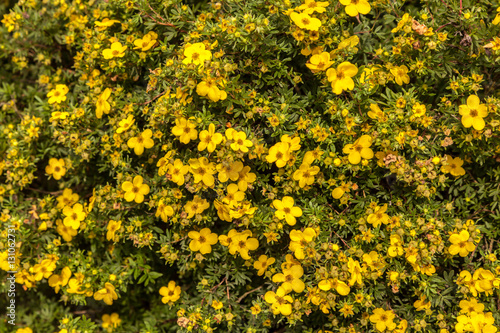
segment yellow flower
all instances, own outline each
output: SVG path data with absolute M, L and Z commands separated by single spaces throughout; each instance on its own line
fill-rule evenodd
M 102 326 L 103 328 L 108 330 L 109 331 L 117 327 L 121 324 L 121 319 L 120 319 L 118 314 L 116 313 L 112 313 L 111 315 L 107 314 L 104 314 L 101 319 L 102 319 Z
M 107 305 L 111 305 L 113 304 L 113 300 L 117 300 L 118 296 L 115 291 L 115 287 L 111 284 L 107 282 L 106 282 L 104 288 L 94 293 L 94 299 L 98 301 L 103 300 Z
M 66 85 L 62 84 L 58 84 L 55 89 L 52 89 L 47 95 L 48 99 L 49 98 L 48 102 L 49 104 L 60 103 L 66 101 L 66 95 L 69 90 L 69 89 Z
M 58 196 L 56 199 L 58 202 L 57 207 L 58 209 L 62 209 L 66 206 L 70 206 L 77 202 L 79 200 L 79 196 L 77 193 L 73 193 L 73 191 L 69 188 L 65 188 L 63 191 L 62 195 Z
M 392 234 L 390 237 L 390 245 L 388 249 L 388 252 L 389 256 L 394 257 L 402 255 L 404 252 L 402 245 L 403 245 L 403 242 L 400 235 L 396 234 Z
M 110 20 L 109 18 L 105 18 L 101 21 L 96 21 L 94 22 L 95 26 L 100 27 L 106 28 L 113 25 L 115 23 L 120 23 L 120 21 L 116 20 Z M 102 30 L 104 30 L 103 28 Z
M 188 144 L 191 140 L 195 140 L 198 136 L 198 131 L 195 129 L 196 125 L 190 120 L 186 119 L 182 117 L 176 119 L 175 122 L 176 125 L 172 128 L 172 133 L 176 136 L 178 136 L 181 143 Z
M 242 132 L 236 132 L 232 134 L 232 138 L 233 142 L 230 146 L 234 151 L 241 151 L 245 153 L 248 152 L 248 147 L 252 147 L 253 143 L 249 140 L 247 140 L 247 136 L 245 132 L 241 131 Z
M 216 310 L 218 310 L 222 308 L 223 307 L 223 303 L 216 300 L 213 300 L 211 306 Z
M 166 287 L 164 286 L 160 288 L 159 293 L 163 296 L 161 301 L 165 304 L 172 302 L 172 303 L 176 301 L 180 298 L 181 291 L 181 287 L 180 286 L 176 286 L 175 281 L 169 281 L 168 286 Z
M 120 134 L 126 131 L 133 125 L 135 121 L 133 115 L 129 115 L 126 119 L 121 120 L 119 123 L 119 127 L 116 131 L 116 133 Z
M 275 292 L 271 291 L 267 291 L 264 297 L 266 302 L 271 304 L 271 308 L 274 315 L 281 314 L 288 317 L 292 312 L 292 306 L 291 304 L 293 301 L 292 297 L 288 295 L 284 288 L 280 287 Z
M 84 220 L 86 216 L 82 205 L 78 203 L 72 207 L 68 206 L 64 207 L 63 212 L 64 215 L 66 216 L 63 221 L 64 225 L 70 227 L 74 229 L 78 229 L 80 225 L 80 222 Z
M 355 286 L 353 285 L 357 282 L 360 286 L 362 283 L 362 274 L 361 267 L 358 261 L 357 260 L 355 261 L 351 258 L 349 258 L 348 263 L 348 267 L 350 274 L 351 272 L 351 277 L 349 281 L 348 281 L 350 286 Z
M 403 85 L 403 83 L 408 84 L 410 80 L 410 79 L 407 73 L 408 73 L 408 68 L 404 65 L 401 66 L 392 68 L 391 71 L 392 75 L 394 76 L 395 80 L 398 85 Z
M 32 329 L 29 327 L 23 327 L 25 328 L 21 328 L 17 329 L 15 333 L 33 333 Z
M 201 81 L 197 86 L 196 91 L 198 95 L 203 96 L 207 96 L 208 94 L 208 98 L 214 102 L 216 102 L 220 100 L 224 100 L 227 98 L 227 94 L 224 90 L 220 90 L 217 86 L 217 83 L 215 79 L 209 78 L 205 81 Z
M 359 164 L 362 158 L 367 159 L 371 159 L 374 155 L 373 151 L 369 148 L 372 143 L 372 138 L 368 135 L 363 135 L 352 144 L 347 144 L 343 149 L 343 153 L 348 154 L 348 159 L 351 164 Z
M 189 219 L 193 217 L 198 214 L 202 214 L 204 211 L 210 207 L 210 205 L 207 200 L 203 199 L 197 195 L 195 195 L 193 200 L 192 201 L 188 201 L 184 206 L 184 210 L 188 213 L 187 218 Z M 173 214 L 173 210 L 172 208 L 172 212 Z
M 57 294 L 60 289 L 60 288 L 67 285 L 72 273 L 69 268 L 67 266 L 62 269 L 60 276 L 55 274 L 51 275 L 48 281 L 49 285 L 50 286 L 54 288 Z
M 210 228 L 203 228 L 200 232 L 194 231 L 190 231 L 187 236 L 193 240 L 189 243 L 189 247 L 193 252 L 200 251 L 201 255 L 202 254 L 212 253 L 212 245 L 216 244 L 218 240 L 217 234 L 211 232 Z
M 125 50 L 129 47 L 125 46 L 122 46 L 121 42 L 113 42 L 110 48 L 106 49 L 103 50 L 102 54 L 105 60 L 106 59 L 112 59 L 116 57 L 123 57 L 125 54 Z
M 49 161 L 49 165 L 46 166 L 45 170 L 47 174 L 51 175 L 54 179 L 58 180 L 63 176 L 64 176 L 66 172 L 65 163 L 63 159 L 50 158 Z
M 295 24 L 301 29 L 305 29 L 314 31 L 318 31 L 320 26 L 321 26 L 321 22 L 319 19 L 312 17 L 306 13 L 304 11 L 303 13 L 291 12 L 290 17 Z
M 217 165 L 216 168 L 218 172 L 218 180 L 223 183 L 229 181 L 227 180 L 238 181 L 240 177 L 240 172 L 244 171 L 244 166 L 242 162 L 240 161 L 232 162 L 232 163 L 225 161 L 227 162 L 223 162 Z
M 56 231 L 61 235 L 66 242 L 71 242 L 73 237 L 77 235 L 77 230 L 71 227 L 65 226 L 59 218 L 56 222 L 57 224 L 57 226 Z
M 462 258 L 466 256 L 476 248 L 473 242 L 469 242 L 470 236 L 468 230 L 463 230 L 458 234 L 452 234 L 449 239 L 452 244 L 449 248 L 449 253 L 453 255 L 459 254 Z
M 278 219 L 282 220 L 285 219 L 287 223 L 292 226 L 296 224 L 296 217 L 302 216 L 302 211 L 300 207 L 294 207 L 294 199 L 288 196 L 284 196 L 282 201 L 278 200 L 273 200 L 273 205 L 276 210 L 275 215 Z
M 174 211 L 173 207 L 164 203 L 164 199 L 160 199 L 159 203 L 158 204 L 157 210 L 155 214 L 156 217 L 160 217 L 164 222 L 167 222 L 168 221 L 168 217 L 170 217 L 174 215 Z
M 248 251 L 252 250 L 252 251 L 257 249 L 259 244 L 257 238 L 248 238 L 251 234 L 251 232 L 247 233 L 240 233 L 234 236 L 232 241 L 229 245 L 229 251 L 233 256 L 237 251 L 244 260 L 249 260 L 250 258 Z
M 498 15 L 497 13 L 493 21 L 492 22 L 493 25 L 498 25 L 500 22 L 500 7 L 498 7 L 497 10 L 498 13 L 499 11 Z
M 387 116 L 385 114 L 380 108 L 377 104 L 372 104 L 374 103 L 370 104 L 370 112 L 369 110 L 367 114 L 371 119 L 375 119 L 379 122 L 384 122 L 387 120 Z
M 124 197 L 127 202 L 135 201 L 137 203 L 142 203 L 144 200 L 144 195 L 148 194 L 151 188 L 147 184 L 143 184 L 143 176 L 134 176 L 133 182 L 125 181 L 122 185 L 122 190 L 125 191 Z
M 387 329 L 388 331 L 392 331 L 396 328 L 396 324 L 392 321 L 395 317 L 395 315 L 393 311 L 387 311 L 381 308 L 376 308 L 373 312 L 373 313 L 369 318 L 372 323 L 375 324 L 378 331 L 383 332 Z
M 345 90 L 352 90 L 354 87 L 354 82 L 351 78 L 356 75 L 358 71 L 357 67 L 349 62 L 343 62 L 335 68 L 329 68 L 326 72 L 328 79 L 331 83 L 332 90 L 336 95 L 341 94 Z
M 428 300 L 426 303 L 426 299 L 425 295 L 422 295 L 419 300 L 415 301 L 414 304 L 413 304 L 416 309 L 416 311 L 423 311 L 431 308 L 431 304 Z
M 325 280 L 321 280 L 318 284 L 318 288 L 322 290 L 327 291 L 333 289 L 335 289 L 339 294 L 343 296 L 347 296 L 350 292 L 350 287 L 344 282 L 340 280 L 336 279 L 329 279 Z
M 196 65 L 203 65 L 205 61 L 212 59 L 212 55 L 210 51 L 205 49 L 205 45 L 202 43 L 196 43 L 189 45 L 185 48 L 184 53 L 185 58 L 182 62 L 187 65 L 192 63 Z
M 151 129 L 147 129 L 141 133 L 136 137 L 134 137 L 130 138 L 127 142 L 127 146 L 134 149 L 134 153 L 137 155 L 142 155 L 144 151 L 144 148 L 148 149 L 153 147 L 154 146 L 154 142 L 151 138 L 153 133 L 152 133 Z
M 109 242 L 110 241 L 114 240 L 116 231 L 120 230 L 122 221 L 109 220 L 107 227 L 107 231 L 106 238 Z
M 330 60 L 330 53 L 328 52 L 323 52 L 320 54 L 316 54 L 311 57 L 306 65 L 313 73 L 315 73 L 319 71 L 323 71 L 330 67 L 333 63 L 334 62 Z
M 281 286 L 285 291 L 287 293 L 293 290 L 298 293 L 301 293 L 305 288 L 305 284 L 300 278 L 304 273 L 303 269 L 301 265 L 294 265 L 287 269 L 284 269 L 282 273 L 275 274 L 272 278 L 272 282 L 281 282 L 282 284 Z
M 269 153 L 266 157 L 266 159 L 268 163 L 273 163 L 275 162 L 277 167 L 280 168 L 284 167 L 290 159 L 291 157 L 289 148 L 290 148 L 289 144 L 285 142 L 278 142 L 278 143 L 271 147 L 269 151 Z
M 255 304 L 255 305 L 251 307 L 251 311 L 252 315 L 256 316 L 257 315 L 262 311 L 261 307 L 257 304 Z
M 454 176 L 460 176 L 465 174 L 465 170 L 462 168 L 463 162 L 464 161 L 457 157 L 453 159 L 450 155 L 446 155 L 447 159 L 445 165 L 442 165 L 441 170 L 444 173 L 450 173 Z
M 189 171 L 189 167 L 188 165 L 184 165 L 180 159 L 176 159 L 173 164 L 168 164 L 167 169 L 168 167 L 168 174 L 170 178 L 169 179 L 175 183 L 180 186 L 183 185 L 185 180 L 184 175 L 186 175 Z
M 216 172 L 213 163 L 209 162 L 206 157 L 201 157 L 197 159 L 189 159 L 190 168 L 190 172 L 193 174 L 195 183 L 203 182 L 204 185 L 211 188 L 214 184 L 215 180 L 213 176 Z
M 315 231 L 311 228 L 307 228 L 303 231 L 297 230 L 292 230 L 290 233 L 290 237 L 291 241 L 289 247 L 290 250 L 294 252 L 295 257 L 298 259 L 304 259 L 305 255 L 304 248 L 317 236 Z
M 485 126 L 485 121 L 482 119 L 488 115 L 487 108 L 486 104 L 480 104 L 480 100 L 478 96 L 472 95 L 468 97 L 466 105 L 459 105 L 459 113 L 462 117 L 461 121 L 464 127 L 469 128 L 473 126 L 475 130 L 482 130 Z
M 108 88 L 106 88 L 99 96 L 96 102 L 96 117 L 101 120 L 103 113 L 108 114 L 109 114 L 111 107 L 108 101 L 107 101 L 111 94 L 112 90 Z
M 315 12 L 322 13 L 326 11 L 325 7 L 329 5 L 329 2 L 321 2 L 313 0 L 305 0 L 304 4 L 303 4 L 296 9 L 303 11 L 304 13 L 311 14 Z
M 319 173 L 320 169 L 318 166 L 311 166 L 305 163 L 303 163 L 298 170 L 295 171 L 293 175 L 293 179 L 297 181 L 299 181 L 299 186 L 303 189 L 306 185 L 310 185 L 314 183 L 314 176 Z
M 473 298 L 469 301 L 465 300 L 460 301 L 459 305 L 461 309 L 460 313 L 464 313 L 467 315 L 471 315 L 473 311 L 474 312 L 479 313 L 483 312 L 485 307 L 483 303 L 478 303 L 477 299 Z
M 383 223 L 383 224 L 387 224 L 388 223 L 390 219 L 389 215 L 385 214 L 386 211 L 388 207 L 386 203 L 385 205 L 380 207 L 378 206 L 374 209 L 374 213 L 370 214 L 367 219 L 367 222 L 373 225 L 374 229 L 375 228 L 379 226 Z
M 223 137 L 221 133 L 215 133 L 215 126 L 212 122 L 209 126 L 208 131 L 206 130 L 201 131 L 199 135 L 199 139 L 200 141 L 198 145 L 198 150 L 201 151 L 207 149 L 209 153 L 213 152 L 216 148 L 216 146 L 222 142 Z
M 358 13 L 361 14 L 365 15 L 369 13 L 371 9 L 371 7 L 369 3 L 365 0 L 340 0 L 340 3 L 345 6 L 345 11 L 349 16 L 353 17 L 358 15 Z
M 348 183 L 342 182 L 342 185 L 339 187 L 335 188 L 332 192 L 332 197 L 335 199 L 340 199 L 346 192 L 350 192 L 350 186 L 352 186 Z
M 258 260 L 254 262 L 253 266 L 257 271 L 258 269 L 258 276 L 262 276 L 270 265 L 271 265 L 275 262 L 275 258 L 271 257 L 269 258 L 265 255 L 261 255 L 258 259 Z
M 157 36 L 156 33 L 151 33 L 146 34 L 142 39 L 138 39 L 134 41 L 134 45 L 135 45 L 134 49 L 139 49 L 144 52 L 150 49 L 155 45 L 157 41 L 155 37 Z

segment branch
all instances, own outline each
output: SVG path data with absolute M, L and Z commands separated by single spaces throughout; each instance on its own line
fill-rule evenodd
M 259 290 L 264 286 L 260 286 L 256 288 L 245 293 L 239 298 L 238 297 L 237 303 L 240 303 L 242 300 L 244 298 L 251 293 L 255 291 Z

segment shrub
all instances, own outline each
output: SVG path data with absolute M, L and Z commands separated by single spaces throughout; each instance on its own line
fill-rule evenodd
M 17 332 L 222 332 L 496 332 L 499 321 L 500 264 L 497 259 L 500 216 L 499 62 L 500 58 L 499 15 L 490 1 L 402 0 L 279 1 L 73 0 L 24 0 L 1 3 L 0 54 L 0 107 L 0 199 L 2 203 L 0 255 L 1 291 L 5 293 L 2 309 L 15 300 Z M 12 332 L 12 317 L 2 316 L 1 332 Z M 15 285 L 8 281 L 15 270 Z

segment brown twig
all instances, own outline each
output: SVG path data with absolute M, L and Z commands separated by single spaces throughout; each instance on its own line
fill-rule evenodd
M 168 91 L 165 91 L 156 96 L 152 99 L 141 104 L 141 105 L 145 105 L 150 103 L 154 101 L 165 94 Z
M 245 293 L 239 298 L 238 297 L 237 303 L 240 303 L 243 298 L 244 298 L 251 293 L 255 291 L 259 290 L 264 286 L 260 286 L 256 288 Z

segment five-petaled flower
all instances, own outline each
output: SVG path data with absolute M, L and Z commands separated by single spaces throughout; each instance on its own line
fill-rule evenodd
M 66 85 L 62 84 L 57 84 L 55 88 L 50 91 L 47 95 L 49 104 L 60 103 L 66 101 L 67 98 L 66 95 L 68 93 L 69 89 Z
M 267 291 L 264 297 L 266 302 L 271 304 L 271 308 L 274 315 L 281 314 L 288 317 L 292 312 L 292 304 L 293 300 L 291 296 L 287 295 L 287 293 L 283 287 L 279 287 L 275 292 L 271 291 Z
M 144 195 L 148 194 L 151 188 L 147 184 L 143 184 L 143 176 L 135 176 L 132 182 L 126 181 L 122 184 L 122 188 L 125 192 L 124 196 L 125 200 L 129 202 L 134 201 L 137 203 L 142 203 L 144 200 Z
M 354 144 L 348 144 L 343 148 L 343 152 L 348 155 L 348 159 L 351 164 L 358 164 L 361 162 L 361 158 L 368 159 L 373 158 L 374 154 L 370 147 L 372 143 L 372 138 L 368 135 L 363 135 L 355 141 Z
M 353 90 L 354 86 L 354 82 L 352 79 L 358 72 L 358 68 L 353 64 L 349 62 L 343 62 L 335 68 L 329 68 L 326 72 L 327 77 L 331 84 L 332 89 L 335 94 L 341 94 L 345 90 Z
M 186 119 L 182 117 L 175 120 L 175 125 L 172 129 L 172 133 L 179 138 L 180 142 L 187 144 L 192 140 L 195 140 L 198 136 L 198 131 L 194 128 L 196 128 L 196 124 L 189 119 Z
M 190 231 L 187 236 L 192 239 L 188 247 L 194 252 L 198 251 L 202 254 L 212 253 L 212 246 L 218 242 L 218 238 L 217 234 L 211 232 L 210 228 L 203 228 L 200 232 L 196 231 Z
M 356 16 L 359 14 L 367 15 L 370 12 L 371 8 L 370 4 L 365 0 L 340 0 L 340 3 L 345 6 L 345 11 L 348 15 L 352 17 Z
M 52 175 L 53 178 L 57 180 L 62 179 L 60 178 L 66 174 L 66 172 L 65 163 L 63 159 L 50 158 L 49 161 L 49 165 L 46 166 L 45 170 L 47 174 Z
M 205 61 L 210 60 L 212 56 L 211 52 L 204 47 L 206 46 L 202 43 L 196 43 L 189 45 L 185 48 L 184 53 L 185 58 L 182 62 L 187 65 L 191 63 L 197 65 L 203 65 Z
M 458 254 L 462 257 L 466 256 L 476 248 L 473 242 L 469 241 L 470 235 L 467 230 L 463 230 L 459 233 L 454 233 L 448 238 L 452 244 L 449 248 L 449 254 L 454 255 Z
M 164 304 L 176 302 L 180 297 L 181 291 L 181 287 L 176 285 L 175 281 L 169 281 L 168 285 L 166 287 L 164 286 L 160 288 L 159 292 L 162 297 L 162 301 Z
M 122 57 L 125 55 L 125 51 L 128 47 L 127 46 L 123 46 L 120 42 L 115 42 L 113 43 L 112 43 L 110 48 L 106 49 L 103 50 L 102 54 L 105 60 L 106 59 L 112 59 L 116 57 Z
M 478 96 L 472 95 L 468 97 L 466 105 L 459 105 L 459 114 L 462 116 L 461 121 L 464 127 L 469 128 L 473 126 L 475 130 L 482 130 L 485 126 L 485 122 L 483 118 L 488 115 L 487 106 L 484 104 L 480 104 L 480 100 Z
M 304 12 L 303 13 L 291 12 L 290 17 L 295 24 L 301 29 L 304 29 L 314 31 L 318 31 L 321 26 L 321 22 L 320 20 L 316 18 L 311 16 Z
M 146 129 L 145 131 L 141 132 L 138 136 L 130 138 L 127 143 L 128 148 L 133 148 L 136 155 L 142 155 L 144 151 L 144 148 L 148 149 L 153 147 L 154 145 L 154 141 L 150 138 L 152 137 L 152 133 L 151 129 Z
M 276 210 L 274 215 L 281 220 L 285 219 L 288 224 L 292 226 L 296 224 L 296 217 L 302 216 L 302 211 L 300 207 L 294 206 L 294 199 L 288 196 L 284 196 L 282 200 L 274 200 L 273 205 Z
M 64 215 L 66 216 L 63 221 L 64 225 L 70 227 L 74 229 L 78 229 L 80 225 L 80 222 L 84 220 L 86 216 L 82 205 L 78 203 L 72 207 L 68 206 L 64 207 L 63 212 Z
M 465 174 L 465 170 L 462 166 L 464 162 L 459 157 L 453 158 L 449 155 L 446 155 L 447 159 L 445 163 L 441 168 L 441 171 L 445 173 L 452 173 L 450 174 L 457 177 Z
M 118 296 L 116 292 L 115 291 L 115 287 L 111 284 L 107 282 L 106 282 L 104 288 L 94 293 L 94 299 L 100 301 L 98 300 L 103 300 L 107 305 L 111 305 L 113 304 L 113 300 L 117 300 Z

